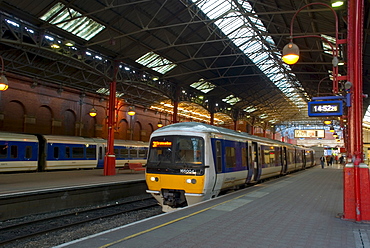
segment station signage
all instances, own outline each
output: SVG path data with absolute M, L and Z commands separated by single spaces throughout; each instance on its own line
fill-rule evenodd
M 297 138 L 325 138 L 325 130 L 323 129 L 307 129 L 305 130 L 294 130 L 294 137 Z
M 308 116 L 313 117 L 317 117 L 338 116 L 342 116 L 343 114 L 343 101 L 339 100 L 340 101 L 314 101 L 308 102 Z

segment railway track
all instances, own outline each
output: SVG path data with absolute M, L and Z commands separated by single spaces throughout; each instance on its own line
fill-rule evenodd
M 157 206 L 159 207 L 158 203 L 151 197 L 147 197 L 139 200 L 135 200 L 127 202 L 123 202 L 118 204 L 101 207 L 65 214 L 25 222 L 1 227 L 0 230 L 0 246 L 24 239 L 54 231 L 62 230 L 68 227 L 77 226 L 98 220 L 145 209 L 151 208 Z

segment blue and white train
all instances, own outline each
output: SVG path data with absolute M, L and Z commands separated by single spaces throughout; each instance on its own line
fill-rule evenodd
M 0 132 L 0 172 L 38 171 L 79 169 L 94 168 L 103 168 L 107 140 L 98 138 L 88 138 L 73 136 L 40 135 Z M 148 143 L 140 141 L 118 140 L 114 140 L 114 150 L 116 157 L 116 167 L 124 167 L 131 163 L 146 163 L 148 148 Z
M 227 189 L 240 187 L 252 183 L 256 183 L 265 178 L 282 175 L 309 167 L 314 166 L 314 150 L 307 148 L 303 148 L 278 141 L 251 135 L 224 128 L 212 126 L 206 124 L 189 122 L 170 125 L 154 131 L 151 136 L 148 159 L 146 167 L 146 181 L 148 188 L 147 193 L 151 193 L 161 205 L 164 212 L 190 205 L 215 197 Z

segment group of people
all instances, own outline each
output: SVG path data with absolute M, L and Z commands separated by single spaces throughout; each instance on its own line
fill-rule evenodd
M 343 164 L 344 162 L 344 157 L 341 155 L 338 159 L 338 156 L 331 155 L 327 155 L 325 158 L 325 156 L 321 156 L 320 158 L 320 162 L 323 169 L 325 165 L 325 161 L 328 167 L 329 166 L 333 165 L 334 161 L 337 165 L 338 163 Z

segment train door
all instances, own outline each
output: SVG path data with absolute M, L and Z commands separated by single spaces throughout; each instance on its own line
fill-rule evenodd
M 258 182 L 260 179 L 262 171 L 261 164 L 261 149 L 258 143 L 256 142 L 252 142 L 252 146 L 253 152 L 252 151 L 253 161 L 253 179 L 251 180 Z
M 287 151 L 286 147 L 282 147 L 281 151 L 282 155 L 281 153 L 282 170 L 282 174 L 284 175 L 287 174 L 288 167 L 287 164 L 288 166 Z
M 253 163 L 252 148 L 252 144 L 250 142 L 246 142 L 247 154 L 247 159 L 246 157 L 248 171 L 248 175 L 246 181 L 246 183 L 250 183 L 251 179 L 252 181 L 253 171 L 254 164 Z
M 215 174 L 215 178 L 213 187 L 212 192 L 212 197 L 213 197 L 217 196 L 219 192 L 222 185 L 223 180 L 222 167 L 223 162 L 222 149 L 222 144 L 221 140 L 215 140 L 214 147 L 214 155 L 215 169 L 216 173 Z
M 98 143 L 97 146 L 97 168 L 103 168 L 104 166 L 104 160 L 105 154 L 104 145 Z

